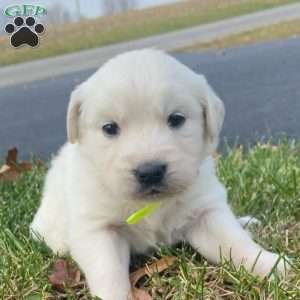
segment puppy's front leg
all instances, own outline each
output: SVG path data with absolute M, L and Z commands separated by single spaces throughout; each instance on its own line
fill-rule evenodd
M 227 259 L 231 259 L 235 266 L 238 267 L 241 263 L 245 266 L 247 270 L 262 277 L 268 275 L 279 259 L 278 255 L 270 252 L 263 249 L 251 239 L 249 235 L 240 225 L 229 208 L 225 205 L 222 207 L 209 209 L 187 230 L 186 235 L 187 241 L 212 263 L 220 263 L 221 255 Z M 277 271 L 283 275 L 285 271 L 285 265 L 284 261 L 280 260 L 277 265 Z
M 131 288 L 129 280 L 129 263 L 130 255 L 128 242 L 116 232 L 108 229 L 93 231 L 84 231 L 81 227 L 79 235 L 75 233 L 71 234 L 71 253 L 73 257 L 77 262 L 85 274 L 92 295 L 97 296 L 104 300 L 124 300 L 131 299 Z

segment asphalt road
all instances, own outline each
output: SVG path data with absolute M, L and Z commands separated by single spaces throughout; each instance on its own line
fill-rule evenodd
M 31 82 L 37 80 L 46 79 L 55 76 L 65 75 L 71 73 L 88 70 L 92 68 L 96 68 L 108 59 L 118 54 L 129 50 L 153 47 L 169 51 L 176 49 L 181 49 L 199 43 L 208 42 L 213 40 L 222 38 L 229 35 L 236 34 L 250 30 L 297 19 L 299 19 L 300 11 L 300 3 L 293 3 L 248 14 L 223 20 L 191 27 L 184 29 L 165 33 L 120 43 L 104 46 L 99 48 L 89 49 L 49 58 L 27 62 L 15 65 L 11 65 L 0 68 L 0 88 L 5 86 Z M 82 61 L 85 63 L 77 63 Z
M 288 40 L 226 50 L 225 52 L 216 52 L 187 54 L 183 53 L 174 55 L 180 60 L 196 71 L 205 74 L 212 85 L 224 101 L 227 113 L 221 140 L 225 138 L 231 145 L 237 141 L 244 144 L 272 136 L 276 138 L 283 134 L 291 138 L 300 137 L 300 38 Z M 88 70 L 16 86 L 9 86 L 0 89 L 0 157 L 2 157 L 8 149 L 14 146 L 19 148 L 21 157 L 25 158 L 32 153 L 46 159 L 64 143 L 66 138 L 65 127 L 65 115 L 70 92 L 74 86 L 89 76 L 95 69 Z

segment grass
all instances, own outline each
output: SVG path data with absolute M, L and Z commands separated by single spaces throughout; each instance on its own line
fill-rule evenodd
M 6 36 L 0 37 L 0 66 L 18 63 L 35 59 L 39 59 L 80 50 L 87 49 L 139 38 L 211 22 L 274 7 L 277 6 L 297 2 L 298 0 L 220 0 L 190 0 L 168 5 L 140 10 L 135 10 L 122 14 L 104 17 L 93 20 L 85 20 L 78 23 L 67 24 L 63 26 L 48 26 L 39 47 L 34 49 L 26 47 L 22 47 L 19 49 L 12 49 L 9 44 L 9 37 Z
M 251 214 L 262 221 L 262 225 L 253 229 L 255 239 L 268 249 L 286 254 L 293 259 L 293 271 L 287 280 L 281 280 L 277 278 L 272 282 L 256 279 L 242 269 L 237 270 L 230 263 L 225 262 L 219 266 L 213 266 L 194 251 L 187 245 L 183 244 L 175 248 L 160 249 L 154 256 L 159 257 L 163 255 L 175 255 L 179 258 L 177 263 L 162 274 L 156 274 L 143 282 L 142 286 L 151 291 L 154 299 L 174 299 L 179 300 L 198 299 L 257 300 L 261 299 L 270 300 L 300 299 L 300 146 L 300 142 L 290 142 L 283 140 L 278 142 L 278 146 L 266 145 L 256 145 L 246 151 L 239 147 L 228 149 L 228 153 L 218 159 L 218 175 L 227 187 L 231 204 L 236 214 L 240 215 Z M 28 226 L 36 210 L 39 201 L 45 170 L 36 168 L 32 172 L 24 173 L 16 182 L 6 183 L 0 183 L 0 299 L 6 300 L 13 299 L 19 300 L 58 299 L 90 299 L 86 288 L 74 290 L 66 288 L 63 292 L 57 292 L 50 286 L 48 279 L 53 263 L 57 258 L 46 247 L 31 240 L 28 235 Z M 70 258 L 66 258 L 73 264 Z
M 217 39 L 210 42 L 203 43 L 199 43 L 179 50 L 190 51 L 194 51 L 212 49 L 222 49 L 232 47 L 257 43 L 288 38 L 300 36 L 300 19 L 295 21 L 285 22 L 281 23 L 256 29 L 243 32 L 239 34 L 235 34 L 221 39 Z

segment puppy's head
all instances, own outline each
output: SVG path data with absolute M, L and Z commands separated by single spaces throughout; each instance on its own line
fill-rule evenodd
M 218 136 L 224 119 L 224 110 L 222 102 L 215 94 L 202 75 L 198 75 L 171 57 L 158 50 L 145 49 L 126 53 L 116 57 L 104 65 L 92 76 L 78 87 L 72 94 L 68 110 L 67 123 L 68 138 L 71 143 L 77 143 L 83 158 L 91 163 L 94 170 L 104 186 L 116 197 L 145 200 L 155 198 L 169 197 L 188 188 L 195 180 L 201 161 L 215 150 L 218 142 Z

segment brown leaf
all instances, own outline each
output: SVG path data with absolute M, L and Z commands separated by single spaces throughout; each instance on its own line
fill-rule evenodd
M 10 168 L 8 165 L 4 164 L 0 169 L 0 174 L 3 174 L 11 169 Z
M 81 274 L 79 269 L 70 267 L 65 260 L 61 259 L 60 259 L 55 262 L 54 267 L 52 272 L 49 276 L 49 281 L 53 287 L 59 290 L 61 290 L 68 286 L 69 287 L 76 287 L 80 285 L 81 285 L 80 278 L 81 278 Z
M 134 272 L 130 274 L 130 280 L 133 287 L 134 287 L 139 280 L 144 276 L 146 275 L 150 277 L 151 276 L 155 273 L 159 273 L 163 271 L 172 265 L 173 265 L 176 260 L 176 257 L 172 256 L 166 256 L 162 258 L 149 265 L 146 264 L 145 267 L 141 268 Z
M 79 269 L 73 268 L 69 270 L 69 276 L 71 279 L 70 286 L 72 287 L 76 287 L 80 285 L 81 285 L 81 280 L 80 282 L 81 277 L 81 273 Z
M 222 156 L 217 152 L 215 150 L 215 153 L 214 151 L 212 155 L 215 160 L 217 160 Z
M 32 169 L 32 163 L 28 162 L 22 162 L 18 164 L 17 167 L 20 171 L 20 172 L 31 171 Z
M 6 161 L 6 165 L 14 167 L 15 165 L 16 167 L 17 162 L 17 158 L 18 152 L 17 148 L 11 148 L 13 149 L 9 149 L 7 154 Z
M 18 151 L 17 148 L 13 148 L 9 150 L 8 151 L 6 159 L 6 163 L 0 168 L 0 181 L 12 181 L 16 180 L 19 175 L 23 172 L 32 170 L 32 163 L 27 161 L 22 162 L 18 163 L 17 158 Z M 38 165 L 39 167 L 43 165 L 41 163 L 39 160 Z
M 153 298 L 149 295 L 147 291 L 143 289 L 134 288 L 132 289 L 133 299 L 136 300 L 153 300 Z
M 49 282 L 51 283 L 53 287 L 61 289 L 62 288 L 65 286 L 68 275 L 67 270 L 67 263 L 63 260 L 57 260 L 54 265 L 54 269 L 52 273 L 49 277 Z
M 0 181 L 13 181 L 18 177 L 20 172 L 14 167 L 10 166 L 6 164 L 0 168 Z

